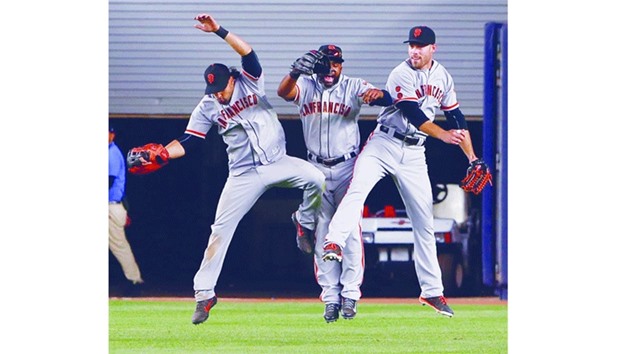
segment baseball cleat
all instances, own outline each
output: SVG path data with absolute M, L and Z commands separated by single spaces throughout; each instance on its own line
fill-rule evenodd
M 357 305 L 357 301 L 352 299 L 347 298 L 343 298 L 342 305 L 342 315 L 344 319 L 353 319 L 356 315 L 357 310 L 356 309 Z
M 291 218 L 296 228 L 297 232 L 296 236 L 297 246 L 303 253 L 310 255 L 314 254 L 314 249 L 315 243 L 314 238 L 313 231 L 302 226 L 299 222 L 296 217 L 296 213 L 294 212 Z
M 216 305 L 217 301 L 217 297 L 215 296 L 209 299 L 196 302 L 196 308 L 194 313 L 192 317 L 192 323 L 196 325 L 204 322 L 208 319 L 210 310 Z
M 339 315 L 340 305 L 336 303 L 329 303 L 325 305 L 325 309 L 323 317 L 327 323 L 336 322 L 339 317 Z
M 340 246 L 334 243 L 329 243 L 324 247 L 324 251 L 322 256 L 322 260 L 325 261 L 332 261 L 337 260 L 335 261 L 341 262 L 342 260 L 342 252 Z
M 427 298 L 419 297 L 419 300 L 422 305 L 427 305 L 433 308 L 436 312 L 440 314 L 451 318 L 454 314 L 453 310 L 448 306 L 446 300 L 444 296 L 439 296 L 435 297 L 429 297 Z

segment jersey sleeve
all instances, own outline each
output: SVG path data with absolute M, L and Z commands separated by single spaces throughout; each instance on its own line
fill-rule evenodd
M 191 135 L 204 139 L 214 123 L 218 121 L 218 119 L 224 119 L 217 112 L 215 108 L 215 103 L 207 98 L 203 98 L 203 100 L 196 106 L 191 115 L 185 133 Z
M 401 70 L 399 66 L 391 72 L 386 83 L 386 90 L 389 92 L 393 99 L 395 104 L 402 101 L 410 101 L 417 102 L 418 100 L 417 96 L 414 90 L 414 88 L 418 86 L 415 78 L 413 75 L 409 75 L 406 71 Z
M 260 97 L 265 95 L 264 84 L 264 73 L 259 77 L 255 77 L 250 74 L 244 70 L 241 73 L 241 74 L 237 80 L 240 81 L 235 84 L 240 84 L 244 86 L 244 90 L 255 93 Z
M 456 92 L 454 88 L 454 82 L 452 77 L 446 70 L 446 84 L 445 86 L 446 90 L 441 100 L 440 105 L 440 109 L 444 111 L 450 111 L 455 109 L 459 107 L 459 104 L 456 96 Z
M 306 102 L 304 98 L 307 94 L 309 90 L 309 86 L 313 84 L 312 79 L 309 78 L 304 76 L 300 76 L 296 83 L 297 90 L 297 94 L 292 102 L 298 106 L 304 102 Z

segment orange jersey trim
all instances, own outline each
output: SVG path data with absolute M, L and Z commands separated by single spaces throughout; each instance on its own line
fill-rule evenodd
M 205 139 L 204 138 L 207 136 L 205 135 L 207 134 L 196 131 L 187 129 L 186 131 L 185 129 L 185 133 L 191 135 Z
M 447 107 L 443 106 L 440 107 L 441 110 L 445 111 L 449 111 L 454 109 L 458 107 L 459 105 L 459 103 L 458 102 L 453 105 Z
M 412 101 L 417 102 L 418 100 L 418 98 L 416 97 L 404 97 L 399 99 L 398 99 L 394 101 L 394 105 L 395 104 L 402 101 Z
M 256 81 L 260 78 L 256 77 L 255 77 L 250 74 L 244 70 L 242 72 L 245 76 L 254 81 Z

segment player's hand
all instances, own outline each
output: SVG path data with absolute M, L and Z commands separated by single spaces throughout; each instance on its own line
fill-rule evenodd
M 373 101 L 378 99 L 383 98 L 384 94 L 382 90 L 373 88 L 368 90 L 361 95 L 364 103 L 368 104 L 369 103 Z
M 199 24 L 194 25 L 194 27 L 201 30 L 205 32 L 214 32 L 219 29 L 220 26 L 211 15 L 207 14 L 200 14 L 193 18 L 201 23 Z
M 459 145 L 465 138 L 465 131 L 462 129 L 452 129 L 448 131 L 447 131 L 442 135 L 441 140 L 446 143 L 449 144 Z

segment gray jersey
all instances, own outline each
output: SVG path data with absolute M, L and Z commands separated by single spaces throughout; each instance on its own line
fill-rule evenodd
M 265 97 L 263 76 L 256 78 L 244 71 L 237 79 L 229 105 L 222 105 L 210 95 L 205 96 L 194 110 L 185 133 L 204 138 L 211 127 L 216 124 L 219 132 L 227 146 L 229 165 L 229 174 L 219 199 L 208 245 L 199 269 L 194 276 L 195 301 L 202 301 L 215 297 L 215 287 L 224 262 L 225 256 L 238 224 L 265 192 L 274 187 L 303 189 L 303 199 L 294 215 L 301 226 L 310 229 L 315 229 L 316 218 L 321 202 L 325 176 L 310 163 L 302 159 L 286 155 L 284 132 L 275 112 Z
M 351 78 L 341 74 L 339 81 L 333 87 L 325 89 L 318 81 L 316 75 L 300 77 L 297 83 L 298 92 L 293 102 L 299 107 L 299 113 L 302 123 L 306 147 L 311 154 L 326 159 L 342 156 L 358 149 L 360 142 L 359 126 L 357 122 L 361 107 L 363 105 L 362 96 L 366 91 L 375 87 L 366 81 L 359 78 Z
M 360 137 L 358 119 L 361 107 L 364 103 L 362 97 L 365 92 L 376 87 L 364 80 L 357 78 L 351 78 L 341 74 L 338 82 L 330 88 L 324 88 L 315 75 L 299 78 L 297 82 L 297 95 L 293 101 L 299 108 L 299 113 L 302 123 L 305 142 L 309 153 L 324 160 L 342 157 L 353 152 L 359 153 Z M 342 266 L 321 261 L 320 254 L 329 223 L 345 193 L 353 175 L 354 159 L 348 159 L 332 166 L 325 166 L 311 158 L 311 162 L 325 174 L 326 185 L 315 231 L 317 240 L 315 248 L 315 273 L 318 284 L 322 287 L 321 300 L 326 303 L 340 303 L 341 296 L 358 301 L 361 296 L 360 288 L 363 278 L 363 250 L 361 237 L 350 237 L 347 242 L 347 252 L 343 255 Z
M 346 193 L 332 218 L 323 246 L 329 243 L 335 243 L 342 248 L 353 238 L 361 238 L 361 231 L 359 227 L 359 216 L 367 196 L 377 183 L 388 174 L 393 178 L 413 226 L 413 238 L 415 246 L 413 254 L 414 264 L 422 292 L 421 296 L 427 298 L 443 295 L 441 272 L 437 259 L 433 225 L 432 202 L 432 190 L 425 157 L 425 147 L 421 144 L 408 144 L 394 135 L 394 131 L 409 136 L 428 136 L 415 128 L 395 105 L 402 101 L 413 101 L 418 103 L 420 108 L 429 119 L 433 122 L 437 108 L 448 111 L 458 107 L 452 78 L 442 65 L 433 60 L 431 70 L 416 70 L 410 66 L 408 60 L 393 69 L 388 78 L 386 88 L 394 100 L 394 104 L 383 109 L 379 114 L 377 127 L 368 139 L 363 150 L 357 158 L 353 177 Z M 351 230 L 356 233 L 351 237 Z
M 204 139 L 213 125 L 217 125 L 219 132 L 227 146 L 229 172 L 233 175 L 238 175 L 255 166 L 270 164 L 282 158 L 286 152 L 284 131 L 275 111 L 268 101 L 264 89 L 264 75 L 256 78 L 243 71 L 237 79 L 229 105 L 222 105 L 211 95 L 205 95 L 192 113 L 185 132 Z
M 430 70 L 418 70 L 413 68 L 408 59 L 394 68 L 390 74 L 386 83 L 386 89 L 394 99 L 394 105 L 382 109 L 378 117 L 378 123 L 392 128 L 405 135 L 427 136 L 428 135 L 416 129 L 395 105 L 402 101 L 410 101 L 417 102 L 420 108 L 430 121 L 434 121 L 437 108 L 448 112 L 459 107 L 452 77 L 444 67 L 433 59 Z

